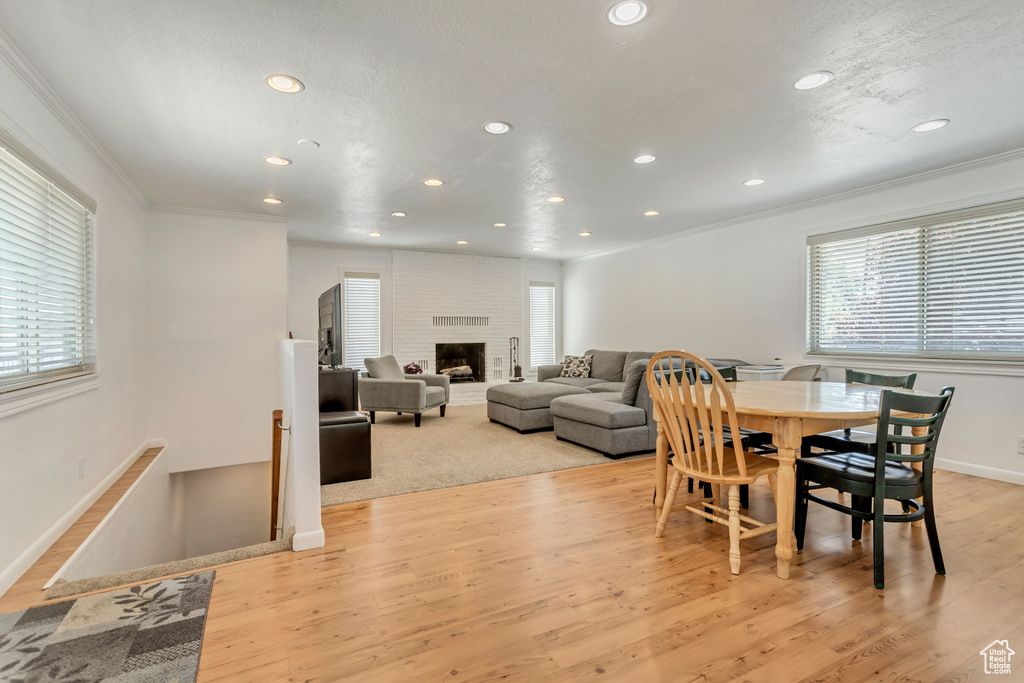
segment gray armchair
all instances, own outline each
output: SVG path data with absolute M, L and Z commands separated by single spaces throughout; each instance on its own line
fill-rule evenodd
M 371 423 L 375 423 L 375 412 L 380 411 L 401 413 L 406 412 L 414 415 L 416 428 L 421 425 L 421 415 L 424 411 L 440 407 L 440 417 L 444 417 L 450 394 L 450 380 L 448 376 L 427 374 L 413 375 L 405 374 L 394 356 L 389 355 L 381 358 L 368 358 L 364 361 L 367 371 L 359 382 L 359 396 L 362 409 L 368 411 Z

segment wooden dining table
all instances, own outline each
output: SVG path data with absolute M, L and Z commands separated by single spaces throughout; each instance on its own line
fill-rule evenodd
M 729 383 L 735 404 L 738 426 L 772 434 L 779 464 L 776 495 L 777 525 L 777 541 L 776 546 L 777 576 L 788 580 L 795 546 L 793 528 L 796 488 L 796 460 L 800 456 L 803 437 L 834 430 L 861 426 L 878 422 L 880 397 L 883 387 L 825 382 L 755 381 Z M 660 511 L 666 495 L 668 470 L 668 443 L 659 421 L 656 457 L 656 512 Z M 900 389 L 909 393 L 923 393 Z

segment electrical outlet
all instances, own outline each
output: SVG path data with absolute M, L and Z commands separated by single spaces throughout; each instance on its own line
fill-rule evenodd
M 1017 436 L 1017 453 L 1024 455 L 1024 436 Z
M 83 479 L 85 475 L 85 457 L 81 455 L 78 459 L 78 478 Z

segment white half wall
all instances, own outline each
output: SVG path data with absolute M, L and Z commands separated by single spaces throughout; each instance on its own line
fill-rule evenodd
M 167 441 L 171 457 L 169 469 L 173 472 L 265 461 L 271 458 L 271 412 L 279 407 L 280 391 L 278 343 L 286 338 L 287 282 L 286 225 L 277 219 L 154 208 L 147 213 L 148 267 L 148 341 L 146 355 L 149 434 Z
M 1024 159 L 1012 159 L 976 164 L 800 207 L 683 234 L 599 256 L 563 263 L 565 351 L 575 354 L 588 348 L 631 349 L 683 348 L 706 356 L 739 358 L 756 363 L 779 357 L 787 364 L 820 363 L 820 358 L 805 355 L 806 305 L 806 235 L 815 234 L 1024 196 Z M 1024 484 L 1024 455 L 1016 454 L 1016 436 L 1024 434 L 1024 366 L 1015 366 L 1016 375 L 999 374 L 1002 370 L 961 364 L 906 360 L 883 363 L 840 359 L 831 361 L 830 379 L 842 381 L 842 367 L 919 372 L 917 388 L 935 391 L 948 384 L 957 388 L 938 453 L 942 467 Z
M 140 199 L 115 177 L 115 168 L 59 101 L 48 96 L 49 88 L 42 80 L 0 33 L 0 125 L 96 201 L 96 279 L 99 385 L 88 391 L 0 418 L 0 567 L 0 594 L 6 591 L 77 518 L 107 487 L 102 485 L 146 442 L 144 390 L 138 371 L 145 348 L 145 254 L 144 209 Z M 84 476 L 79 477 L 79 458 L 84 462 Z
M 282 461 L 284 465 L 284 495 L 279 504 L 283 521 L 282 531 L 294 526 L 293 551 L 299 551 L 322 547 L 325 543 L 325 534 L 322 526 L 320 499 L 318 373 L 317 355 L 318 349 L 315 342 L 302 340 L 285 340 L 279 345 L 282 382 L 283 425 L 289 428 L 282 436 Z

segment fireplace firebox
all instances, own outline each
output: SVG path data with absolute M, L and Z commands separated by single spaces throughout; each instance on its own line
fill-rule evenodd
M 435 368 L 438 373 L 452 369 L 450 376 L 452 382 L 484 382 L 486 377 L 485 358 L 485 343 L 437 343 L 435 347 Z M 454 369 L 467 367 L 471 370 L 469 375 L 461 373 Z

